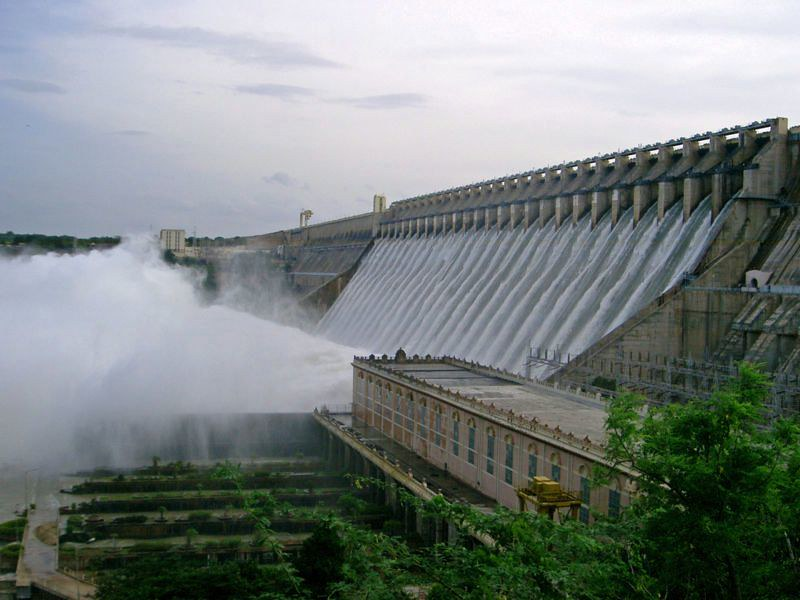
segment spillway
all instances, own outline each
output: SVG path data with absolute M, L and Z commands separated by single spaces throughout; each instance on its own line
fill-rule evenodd
M 553 218 L 541 227 L 454 232 L 378 240 L 345 290 L 319 324 L 319 333 L 333 340 L 378 354 L 391 353 L 401 347 L 411 354 L 452 355 L 523 373 L 529 346 L 556 349 L 574 354 L 582 351 L 661 294 L 696 267 L 726 216 L 722 213 L 712 224 L 710 198 L 706 198 L 683 224 L 681 203 L 675 204 L 659 223 L 654 205 L 634 228 L 632 208 L 627 210 L 613 227 L 608 212 L 593 229 L 588 214 L 576 224 L 557 227 Z M 536 377 L 546 374 L 541 369 L 530 373 Z

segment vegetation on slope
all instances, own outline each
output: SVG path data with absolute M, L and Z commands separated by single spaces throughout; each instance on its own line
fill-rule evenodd
M 182 557 L 133 562 L 100 578 L 99 600 L 190 598 L 241 598 L 262 600 L 284 598 L 407 598 L 414 589 L 426 589 L 429 599 L 704 598 L 792 598 L 800 585 L 800 502 L 800 428 L 794 419 L 768 422 L 763 409 L 770 389 L 762 373 L 744 364 L 739 379 L 710 400 L 650 409 L 642 419 L 642 399 L 627 394 L 611 402 L 608 421 L 610 459 L 632 465 L 640 472 L 640 494 L 618 520 L 599 518 L 589 526 L 573 520 L 561 525 L 532 514 L 500 510 L 490 515 L 439 498 L 427 503 L 403 496 L 421 516 L 447 519 L 462 535 L 463 543 L 420 548 L 404 539 L 361 528 L 331 516 L 323 517 L 297 557 L 289 557 L 275 541 L 271 565 L 236 562 L 217 565 Z M 230 468 L 224 475 L 234 482 L 267 543 L 274 538 L 269 526 L 275 504 L 268 497 L 247 493 L 241 474 Z M 489 535 L 496 543 L 487 546 L 471 542 L 473 533 Z

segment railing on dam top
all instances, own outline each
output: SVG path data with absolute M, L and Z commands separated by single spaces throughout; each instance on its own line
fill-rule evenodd
M 555 171 L 559 176 L 561 170 L 576 168 L 582 164 L 615 159 L 620 156 L 630 156 L 643 152 L 654 152 L 663 147 L 675 148 L 686 144 L 697 143 L 710 140 L 714 137 L 727 137 L 733 135 L 742 136 L 750 132 L 755 132 L 773 127 L 778 118 L 772 118 L 753 122 L 748 125 L 738 125 L 722 129 L 715 132 L 709 131 L 671 140 L 661 143 L 655 143 L 614 152 L 601 154 L 583 159 L 564 163 L 560 165 L 540 168 L 446 189 L 413 197 L 399 201 L 395 204 L 400 206 L 446 194 L 458 193 L 473 190 L 477 191 L 516 180 L 521 180 L 538 175 L 545 175 Z
M 784 189 L 789 139 L 787 118 L 775 118 L 625 150 L 439 191 L 395 202 L 381 219 L 378 235 L 396 237 L 452 231 L 483 227 L 515 227 L 521 223 L 526 227 L 537 220 L 542 226 L 553 216 L 557 227 L 568 221 L 575 222 L 589 212 L 594 227 L 602 214 L 610 210 L 614 225 L 622 212 L 633 206 L 634 225 L 653 204 L 658 204 L 659 220 L 674 203 L 682 203 L 685 221 L 704 197 L 711 195 L 713 219 L 738 189 L 743 199 L 775 200 Z

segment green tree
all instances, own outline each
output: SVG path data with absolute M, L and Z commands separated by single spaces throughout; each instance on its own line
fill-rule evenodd
M 770 383 L 759 370 L 745 362 L 739 366 L 740 377 L 706 401 L 698 400 L 648 409 L 643 417 L 644 399 L 628 394 L 611 401 L 607 425 L 609 458 L 619 464 L 625 463 L 637 470 L 640 493 L 623 517 L 631 523 L 631 536 L 639 536 L 647 569 L 657 580 L 661 594 L 668 598 L 782 598 L 794 595 L 800 583 L 798 557 L 800 505 L 798 501 L 799 440 L 797 422 L 783 419 L 768 421 L 766 407 Z
M 196 529 L 192 528 L 188 528 L 185 533 L 186 539 L 186 543 L 187 547 L 191 547 L 192 545 L 192 540 L 198 535 L 198 531 Z
M 315 528 L 311 536 L 303 542 L 296 563 L 298 574 L 303 578 L 305 585 L 316 595 L 323 595 L 331 584 L 338 582 L 342 579 L 345 559 L 345 545 L 335 524 L 330 519 L 321 521 Z

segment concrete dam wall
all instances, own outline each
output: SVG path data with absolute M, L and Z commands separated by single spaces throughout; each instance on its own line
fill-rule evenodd
M 326 337 L 380 354 L 391 353 L 401 346 L 411 353 L 454 355 L 522 373 L 530 345 L 556 347 L 576 355 L 694 270 L 716 231 L 711 221 L 711 199 L 706 197 L 684 225 L 680 206 L 671 207 L 660 222 L 656 206 L 647 212 L 635 228 L 633 208 L 626 209 L 614 226 L 609 212 L 594 226 L 588 213 L 573 227 L 558 227 L 554 219 L 526 228 L 441 233 L 379 240 L 340 297 L 318 326 Z
M 544 347 L 571 354 L 581 353 L 663 295 L 682 286 L 686 275 L 696 276 L 735 203 L 781 206 L 797 167 L 792 158 L 798 131 L 789 129 L 786 119 L 779 118 L 625 151 L 429 194 L 395 203 L 381 217 L 377 241 L 361 260 L 353 278 L 318 325 L 320 334 L 379 354 L 391 353 L 401 346 L 411 353 L 456 355 L 522 373 L 529 347 Z M 743 278 L 747 261 L 728 277 L 732 282 Z M 535 365 L 532 375 L 546 376 L 550 368 Z M 768 211 L 752 211 L 751 217 L 759 218 Z

